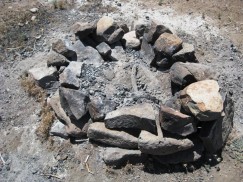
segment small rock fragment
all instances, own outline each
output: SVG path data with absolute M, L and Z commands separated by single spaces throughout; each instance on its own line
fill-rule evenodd
M 56 52 L 64 56 L 69 60 L 76 60 L 77 58 L 76 52 L 74 51 L 73 50 L 70 43 L 68 41 L 59 39 L 58 40 L 52 43 L 52 49 Z
M 127 33 L 123 36 L 122 41 L 122 42 L 126 48 L 135 49 L 139 48 L 140 46 L 140 40 L 136 38 L 136 34 L 135 31 L 132 31 Z
M 111 55 L 111 49 L 109 45 L 104 42 L 100 43 L 97 47 L 96 45 L 96 48 L 101 55 L 106 57 L 107 56 Z

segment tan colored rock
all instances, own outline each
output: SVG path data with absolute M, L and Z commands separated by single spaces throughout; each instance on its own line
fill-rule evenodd
M 140 40 L 137 38 L 136 37 L 136 32 L 134 31 L 132 31 L 127 33 L 123 36 L 122 41 L 122 42 L 126 48 L 129 48 L 134 49 L 139 48 L 140 44 Z
M 155 45 L 155 49 L 156 53 L 160 53 L 164 55 L 171 56 L 182 48 L 182 44 L 183 42 L 178 36 L 168 33 L 164 33 L 159 36 L 160 37 L 156 40 Z
M 219 92 L 219 86 L 217 82 L 213 80 L 206 80 L 197 82 L 191 84 L 182 91 L 180 96 L 182 103 L 183 108 L 189 113 L 193 114 L 198 120 L 203 121 L 212 121 L 219 118 L 220 117 L 223 110 L 223 101 L 221 96 Z

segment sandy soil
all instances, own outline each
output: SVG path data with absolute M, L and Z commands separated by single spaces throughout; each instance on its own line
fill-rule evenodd
M 216 0 L 182 1 L 175 1 L 163 0 L 159 6 L 159 1 L 145 0 L 137 1 L 121 1 L 121 6 L 112 1 L 91 0 L 87 1 L 80 0 L 77 4 L 70 6 L 65 10 L 53 9 L 46 5 L 44 0 L 39 2 L 26 0 L 11 2 L 1 1 L 0 23 L 6 22 L 6 14 L 10 12 L 13 21 L 7 21 L 6 28 L 2 34 L 2 24 L 0 24 L 0 36 L 1 40 L 0 53 L 0 126 L 0 151 L 2 158 L 0 162 L 0 181 L 217 181 L 241 181 L 243 177 L 243 144 L 234 151 L 234 141 L 243 134 L 243 100 L 242 96 L 243 92 L 242 84 L 243 72 L 242 52 L 243 34 L 242 13 L 243 1 L 239 0 L 225 1 Z M 102 148 L 84 141 L 77 144 L 71 144 L 67 141 L 54 138 L 42 144 L 37 138 L 35 131 L 39 124 L 40 118 L 40 105 L 23 90 L 20 85 L 20 76 L 27 70 L 42 61 L 41 57 L 49 51 L 52 39 L 65 36 L 68 32 L 70 27 L 76 20 L 83 21 L 93 20 L 107 14 L 118 21 L 125 22 L 132 27 L 135 21 L 142 17 L 148 16 L 169 27 L 184 40 L 195 45 L 197 56 L 200 62 L 211 66 L 221 74 L 219 82 L 223 90 L 229 90 L 234 94 L 235 106 L 234 128 L 231 139 L 222 154 L 223 161 L 216 165 L 208 160 L 194 164 L 195 168 L 193 173 L 188 172 L 190 165 L 162 166 L 149 161 L 144 165 L 128 165 L 121 169 L 114 169 L 107 167 L 101 159 Z M 32 23 L 30 19 L 33 15 L 28 10 L 33 7 L 37 7 L 41 10 L 37 15 L 37 23 Z M 92 174 L 88 173 L 83 163 L 88 154 L 90 156 L 89 163 Z M 17 23 L 25 23 L 22 27 Z M 21 34 L 28 37 L 22 39 Z M 11 34 L 6 36 L 6 32 Z M 24 14 L 24 18 L 20 17 Z

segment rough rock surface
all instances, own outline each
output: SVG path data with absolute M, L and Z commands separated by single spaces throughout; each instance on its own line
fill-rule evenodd
M 154 60 L 155 56 L 154 50 L 152 45 L 147 42 L 149 41 L 145 40 L 147 39 L 143 37 L 141 45 L 141 51 L 140 49 L 141 57 L 143 57 L 146 61 L 149 65 L 150 65 L 153 60 Z
M 90 115 L 93 121 L 100 121 L 104 119 L 107 113 L 112 111 L 115 110 L 116 106 L 116 105 L 113 101 L 109 100 L 103 100 L 99 97 L 97 98 L 95 98 L 91 99 L 91 101 L 88 105 Z
M 154 133 L 156 132 L 156 128 L 155 123 L 156 117 L 158 114 L 158 110 L 154 109 L 152 104 L 144 103 L 128 107 L 124 107 L 108 113 L 107 114 L 104 121 L 105 121 L 105 125 L 107 128 L 114 129 L 131 129 L 146 130 L 151 132 Z
M 50 132 L 50 136 L 58 136 L 65 139 L 68 139 L 69 137 L 66 131 L 65 126 L 64 124 L 57 120 L 57 121 L 54 122 L 51 128 L 49 134 Z
M 193 83 L 187 87 L 182 91 L 180 96 L 182 103 L 183 108 L 189 113 L 193 114 L 199 121 L 212 121 L 216 119 L 220 118 L 221 115 L 223 110 L 223 101 L 221 96 L 219 92 L 219 86 L 217 82 L 213 80 L 203 80 L 205 81 L 201 81 Z
M 182 41 L 178 36 L 168 33 L 164 33 L 159 36 L 159 37 L 156 41 L 154 47 L 157 54 L 161 54 L 167 56 L 171 56 L 175 53 L 179 51 L 182 47 Z
M 136 37 L 139 38 L 141 38 L 143 36 L 146 29 L 150 29 L 149 28 L 151 25 L 151 21 L 146 19 L 140 19 L 136 22 L 135 27 Z
M 119 28 L 113 32 L 108 39 L 108 43 L 111 44 L 112 44 L 120 40 L 121 40 L 124 35 L 124 32 L 122 28 Z
M 111 130 L 106 128 L 104 123 L 98 122 L 97 122 L 90 125 L 88 131 L 88 138 L 102 143 L 107 145 L 114 146 L 127 149 L 137 149 L 138 147 L 138 138 L 135 137 L 123 131 L 121 131 Z
M 73 48 L 72 48 L 70 43 L 68 41 L 60 39 L 58 39 L 58 40 L 52 43 L 52 49 L 56 52 L 64 56 L 69 60 L 76 60 L 77 56 L 75 51 L 73 51 Z
M 108 165 L 112 165 L 113 166 L 118 167 L 122 165 L 126 164 L 129 162 L 130 164 L 139 163 L 143 162 L 145 158 L 142 154 L 141 151 L 137 150 L 131 150 L 116 148 L 106 148 L 104 152 L 103 153 L 103 158 L 104 162 Z
M 173 55 L 172 58 L 174 61 L 175 62 L 198 62 L 198 61 L 195 55 L 195 49 L 193 45 L 192 44 L 184 43 L 182 45 L 182 49 L 178 52 Z
M 127 33 L 123 36 L 122 41 L 122 42 L 126 48 L 135 49 L 139 48 L 140 46 L 140 40 L 136 38 L 136 32 L 134 31 L 132 31 Z
M 101 55 L 107 57 L 105 56 L 109 56 L 111 53 L 111 49 L 109 45 L 104 42 L 100 43 L 97 47 L 96 45 L 96 48 Z
M 35 67 L 29 70 L 28 72 L 33 79 L 36 80 L 36 81 L 40 87 L 45 88 L 50 88 L 53 84 L 53 83 L 57 81 L 57 69 L 54 67 L 47 67 L 41 66 L 43 67 Z
M 181 151 L 189 149 L 193 147 L 194 146 L 193 142 L 188 139 L 176 140 L 178 139 L 170 138 L 162 138 L 158 136 L 152 134 L 148 132 L 143 130 L 140 134 L 138 142 L 138 146 L 142 153 L 150 154 L 155 155 L 166 155 L 175 153 Z
M 178 134 L 182 136 L 186 136 L 193 133 L 197 131 L 196 123 L 194 122 L 194 118 L 188 115 L 186 115 L 182 113 L 181 112 L 168 107 L 162 105 L 160 109 L 160 122 L 163 129 L 172 133 L 174 133 Z
M 171 81 L 182 88 L 183 88 L 194 82 L 209 79 L 217 80 L 218 76 L 218 74 L 210 67 L 209 66 L 197 63 L 184 63 L 178 62 L 174 64 L 173 65 L 170 70 Z
M 126 55 L 121 43 L 119 42 L 117 42 L 111 45 L 112 52 L 110 56 L 110 59 L 113 61 L 125 61 L 126 59 Z
M 59 80 L 61 85 L 68 88 L 73 88 L 78 89 L 80 86 L 80 80 L 83 64 L 82 62 L 70 62 L 70 63 L 59 76 Z
M 93 22 L 89 23 L 76 22 L 71 28 L 71 32 L 73 33 L 81 39 L 82 39 L 94 32 L 96 29 L 96 23 Z
M 66 66 L 70 63 L 69 62 L 66 58 L 67 57 L 62 56 L 62 55 L 57 53 L 53 51 L 52 51 L 48 54 L 47 59 L 47 66 L 49 67 L 54 66 L 52 67 L 59 66 Z
M 224 116 L 215 121 L 213 121 L 209 123 L 203 123 L 201 131 L 199 135 L 207 151 L 211 153 L 215 153 L 222 148 L 225 144 L 229 135 L 230 134 L 233 127 L 234 109 L 234 103 L 231 97 L 232 96 L 226 95 L 224 102 Z
M 80 119 L 86 114 L 88 110 L 87 105 L 90 100 L 87 94 L 81 91 L 62 87 L 59 90 L 61 105 L 70 118 L 75 118 L 73 119 L 78 120 Z

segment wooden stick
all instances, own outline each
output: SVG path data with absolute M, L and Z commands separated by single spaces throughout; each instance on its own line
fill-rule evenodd
M 4 166 L 6 163 L 3 158 L 0 152 L 0 157 L 3 163 Z
M 84 162 L 87 170 L 89 172 L 87 173 L 94 174 L 90 169 L 88 163 L 88 161 L 90 157 L 90 155 L 88 155 L 85 160 Z

